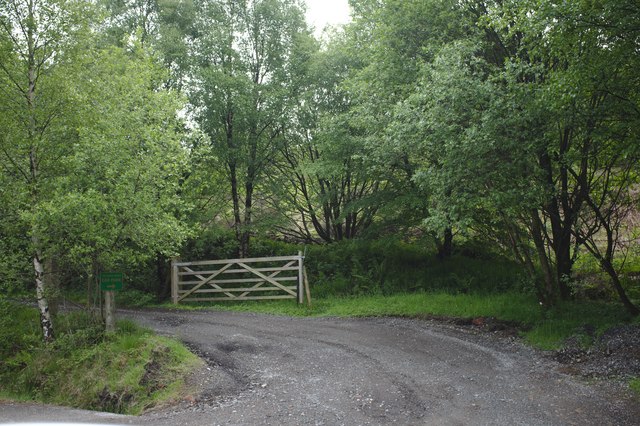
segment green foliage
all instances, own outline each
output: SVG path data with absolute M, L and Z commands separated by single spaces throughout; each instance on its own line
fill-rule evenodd
M 572 283 L 573 295 L 579 299 L 606 300 L 614 300 L 618 298 L 614 288 L 610 284 L 608 275 L 602 271 L 598 262 L 594 257 L 585 254 L 577 257 L 574 279 Z M 620 277 L 621 285 L 631 300 L 640 301 L 640 257 L 636 247 L 630 247 L 626 257 L 621 256 L 615 257 L 617 267 L 621 272 Z M 635 234 L 631 233 L 628 235 L 632 236 Z
M 287 138 L 286 143 L 280 150 L 277 165 L 279 173 L 270 177 L 270 189 L 274 194 L 281 212 L 283 234 L 300 240 L 331 242 L 354 238 L 362 235 L 373 225 L 373 218 L 384 203 L 382 195 L 389 183 L 382 180 L 380 174 L 372 169 L 367 157 L 362 155 L 366 150 L 367 139 L 362 137 L 365 125 L 351 118 L 350 104 L 353 94 L 346 85 L 350 75 L 363 66 L 363 52 L 358 50 L 347 37 L 337 36 L 322 50 L 311 50 L 302 76 L 302 101 L 306 107 L 295 109 L 296 120 L 305 132 L 293 131 Z M 297 215 L 291 215 L 289 211 L 295 211 Z
M 400 294 L 389 296 L 374 296 L 354 297 L 328 300 L 322 315 L 334 316 L 391 316 L 426 317 L 431 316 L 451 318 L 462 318 L 493 317 L 506 321 L 514 321 L 521 324 L 530 324 L 540 317 L 541 309 L 532 296 L 512 293 L 489 295 L 452 294 L 437 292 L 424 292 L 415 294 Z
M 210 226 L 202 231 L 199 235 L 189 239 L 181 251 L 181 257 L 186 260 L 211 260 L 235 258 L 238 248 L 238 243 L 232 230 L 216 226 Z
M 613 1 L 559 3 L 552 1 L 531 1 L 496 3 L 486 7 L 462 2 L 452 8 L 483 32 L 461 31 L 440 43 L 426 44 L 424 61 L 417 67 L 400 100 L 392 103 L 395 114 L 384 129 L 389 141 L 383 146 L 383 159 L 393 146 L 419 157 L 411 178 L 429 199 L 423 214 L 427 227 L 438 232 L 453 227 L 465 232 L 489 229 L 488 235 L 502 236 L 501 244 L 511 246 L 512 254 L 533 270 L 533 255 L 545 273 L 544 300 L 570 296 L 566 278 L 572 276 L 572 234 L 580 249 L 587 249 L 601 264 L 614 263 L 614 252 L 626 246 L 618 244 L 622 222 L 635 203 L 629 195 L 639 178 L 635 165 L 640 155 L 634 103 L 639 89 L 638 80 L 626 74 L 637 65 L 637 55 L 628 54 L 633 44 L 627 36 L 638 32 L 626 20 L 610 26 L 620 18 Z M 392 19 L 399 8 L 380 9 L 381 22 L 372 33 L 390 26 L 392 34 L 411 28 L 418 15 L 397 22 Z M 367 103 L 367 115 L 381 94 L 365 86 L 365 96 L 377 98 Z M 381 51 L 385 58 L 411 50 L 397 41 L 398 50 Z M 603 266 L 616 286 L 617 272 Z M 638 7 L 628 4 L 628 14 L 638 17 Z M 605 232 L 609 242 L 606 248 L 600 243 Z M 382 33 L 375 38 L 382 44 L 387 40 Z M 638 312 L 622 297 L 628 310 Z M 383 6 L 394 6 L 394 1 L 384 1 Z M 398 89 L 391 92 L 394 97 L 404 91 Z M 533 241 L 540 250 L 530 251 Z M 370 65 L 377 68 L 384 58 Z M 550 222 L 538 225 L 541 217 Z M 546 255 L 543 246 L 552 248 Z M 526 232 L 524 245 L 519 241 Z
M 187 230 L 177 217 L 182 211 L 177 194 L 179 177 L 184 168 L 184 152 L 179 143 L 177 111 L 182 105 L 176 93 L 159 88 L 164 73 L 143 50 L 136 49 L 132 54 L 120 49 L 111 48 L 96 52 L 93 63 L 84 69 L 96 79 L 95 84 L 85 84 L 77 102 L 88 106 L 94 98 L 102 101 L 85 112 L 85 125 L 79 129 L 79 142 L 68 159 L 69 167 L 75 172 L 57 181 L 57 189 L 49 202 L 44 203 L 32 218 L 48 241 L 48 252 L 80 270 L 89 270 L 96 265 L 108 269 L 139 264 L 158 253 L 170 255 L 176 252 Z
M 42 260 L 43 244 L 46 237 L 34 218 L 42 204 L 51 200 L 59 178 L 69 172 L 67 159 L 78 141 L 77 129 L 81 127 L 80 112 L 82 108 L 75 100 L 75 91 L 82 80 L 80 70 L 84 59 L 91 55 L 90 42 L 92 35 L 90 20 L 96 17 L 92 2 L 58 1 L 0 2 L 0 63 L 0 103 L 1 107 L 0 120 L 0 184 L 2 188 L 0 195 L 0 241 L 0 287 L 16 290 L 27 281 L 24 276 L 26 265 L 32 262 L 34 255 Z M 41 285 L 38 291 L 45 293 Z
M 40 336 L 38 325 L 38 318 L 37 314 L 34 310 L 18 304 L 10 302 L 0 296 L 0 374 L 22 363 L 22 359 L 27 358 L 30 350 L 40 344 Z
M 635 392 L 638 397 L 640 397 L 640 378 L 634 378 L 629 381 L 629 386 L 631 390 Z
M 133 37 L 118 48 L 105 43 L 103 17 L 95 2 L 55 1 L 42 0 L 34 2 L 0 2 L 0 59 L 0 94 L 2 109 L 0 118 L 0 227 L 0 289 L 14 291 L 33 279 L 34 273 L 24 274 L 30 264 L 47 268 L 38 291 L 48 297 L 58 290 L 45 288 L 54 280 L 64 285 L 91 282 L 101 270 L 132 268 L 159 256 L 169 257 L 175 253 L 190 230 L 182 220 L 189 207 L 182 203 L 179 195 L 181 178 L 186 171 L 186 151 L 180 142 L 184 127 L 177 114 L 184 106 L 183 97 L 165 86 L 168 75 L 142 41 Z
M 118 322 L 116 333 L 108 336 L 104 334 L 102 324 L 91 315 L 84 312 L 75 312 L 58 317 L 56 325 L 59 336 L 53 344 L 43 345 L 37 337 L 37 320 L 35 310 L 12 306 L 13 314 L 18 320 L 8 325 L 14 336 L 3 335 L 1 342 L 5 342 L 11 337 L 15 337 L 12 346 L 3 343 L 0 370 L 0 393 L 7 397 L 20 396 L 39 401 L 87 409 L 132 414 L 138 414 L 144 410 L 177 397 L 184 392 L 184 378 L 200 361 L 177 341 L 157 336 L 127 320 Z
M 586 336 L 583 332 L 585 326 L 594 329 L 596 334 L 601 333 L 607 329 L 621 323 L 629 322 L 633 319 L 615 304 L 603 302 L 581 301 L 577 302 L 565 302 L 550 309 L 542 311 L 542 317 L 535 323 L 535 327 L 525 334 L 526 340 L 530 343 L 543 349 L 557 349 L 567 337 L 574 335 L 582 335 L 585 345 L 589 344 L 592 336 Z
M 367 294 L 378 294 L 387 295 L 401 292 L 422 291 L 447 291 L 453 293 L 486 293 L 506 291 L 520 287 L 525 279 L 521 268 L 516 264 L 506 259 L 484 253 L 490 258 L 474 257 L 458 254 L 442 261 L 437 258 L 433 249 L 428 249 L 419 244 L 409 244 L 393 239 L 385 239 L 376 241 L 356 240 L 322 246 L 309 246 L 307 252 L 306 262 L 315 297 Z
M 155 295 L 133 288 L 127 288 L 122 291 L 116 292 L 116 306 L 138 307 L 144 306 L 152 304 L 157 300 Z
M 12 179 L 6 179 L 4 173 L 0 173 L 0 292 L 5 295 L 23 292 L 31 275 L 29 257 L 29 245 L 24 236 L 28 232 L 20 218 L 20 209 L 10 201 L 16 197 L 10 183 Z
M 217 0 L 195 2 L 194 33 L 189 35 L 191 61 L 190 92 L 195 119 L 205 135 L 210 155 L 204 156 L 196 166 L 198 171 L 215 179 L 212 175 L 220 176 L 229 190 L 225 202 L 231 201 L 231 211 L 225 211 L 224 216 L 233 224 L 241 255 L 248 255 L 252 227 L 261 210 L 253 208 L 259 187 L 273 168 L 275 154 L 285 141 L 284 130 L 290 123 L 288 118 L 298 104 L 299 56 L 311 44 L 300 3 L 290 1 L 273 1 L 229 2 Z

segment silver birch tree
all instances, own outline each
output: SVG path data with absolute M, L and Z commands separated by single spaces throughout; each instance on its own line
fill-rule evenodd
M 66 58 L 71 55 L 82 35 L 88 33 L 86 16 L 88 3 L 70 0 L 2 0 L 0 4 L 0 92 L 5 125 L 4 134 L 0 142 L 0 160 L 5 171 L 16 184 L 16 199 L 24 203 L 25 218 L 37 211 L 40 202 L 47 197 L 47 181 L 60 165 L 56 160 L 70 144 L 62 139 L 60 134 L 63 118 L 65 109 L 69 107 L 63 96 L 65 83 L 62 70 Z M 54 336 L 49 306 L 46 295 L 46 275 L 41 235 L 34 223 L 30 227 L 30 242 L 37 300 L 44 340 L 51 341 Z

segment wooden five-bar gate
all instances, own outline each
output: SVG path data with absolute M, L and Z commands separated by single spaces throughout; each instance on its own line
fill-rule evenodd
M 309 285 L 304 266 L 304 257 L 300 251 L 297 256 L 288 256 L 184 262 L 180 261 L 173 261 L 171 284 L 173 303 L 239 300 L 297 299 L 298 303 L 304 303 L 305 292 L 309 305 L 310 301 Z

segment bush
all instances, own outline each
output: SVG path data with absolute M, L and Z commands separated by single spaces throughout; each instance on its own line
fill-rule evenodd
M 443 261 L 438 259 L 433 251 L 416 244 L 409 244 L 395 240 L 353 240 L 321 246 L 310 246 L 305 260 L 316 298 L 325 295 L 391 294 L 421 291 L 444 291 L 452 293 L 496 293 L 511 290 L 521 291 L 523 286 L 529 285 L 526 275 L 519 265 L 502 257 L 486 252 L 480 255 L 476 251 L 473 257 L 457 254 Z
M 204 231 L 198 236 L 187 242 L 181 253 L 182 259 L 190 261 L 199 260 L 213 260 L 235 258 L 237 253 L 238 245 L 232 230 L 215 227 L 210 227 Z
M 128 288 L 121 291 L 116 292 L 116 306 L 139 307 L 148 305 L 152 304 L 156 302 L 156 297 L 152 294 L 133 288 Z
M 10 357 L 28 348 L 40 345 L 41 336 L 41 332 L 38 326 L 38 315 L 36 310 L 0 298 L 0 373 L 5 370 Z

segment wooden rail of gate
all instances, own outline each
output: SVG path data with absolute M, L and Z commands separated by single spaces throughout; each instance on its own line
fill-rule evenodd
M 171 282 L 172 298 L 173 303 L 211 301 L 288 299 L 297 299 L 298 303 L 303 303 L 306 289 L 307 300 L 310 305 L 310 293 L 304 265 L 304 257 L 300 251 L 297 256 L 287 256 L 187 262 L 173 261 Z

